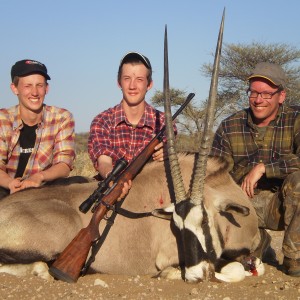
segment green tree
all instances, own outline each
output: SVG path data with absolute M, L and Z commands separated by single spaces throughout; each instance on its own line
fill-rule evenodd
M 201 131 L 201 122 L 203 118 L 203 105 L 199 108 L 192 104 L 192 101 L 185 109 L 182 113 L 176 120 L 177 126 L 179 126 L 183 132 L 189 135 L 193 134 Z M 178 108 L 185 100 L 187 96 L 186 92 L 178 89 L 170 88 L 170 95 L 172 106 Z M 162 91 L 156 90 L 152 98 L 151 99 L 151 103 L 156 107 L 164 107 L 164 96 Z

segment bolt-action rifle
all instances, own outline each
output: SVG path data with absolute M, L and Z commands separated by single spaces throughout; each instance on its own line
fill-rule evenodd
M 86 261 L 92 245 L 98 241 L 100 237 L 99 228 L 100 221 L 105 217 L 107 211 L 111 209 L 122 193 L 124 183 L 127 182 L 135 177 L 143 167 L 152 155 L 156 146 L 162 141 L 165 130 L 164 126 L 142 151 L 138 156 L 134 158 L 130 164 L 126 168 L 115 180 L 112 186 L 106 190 L 104 194 L 95 191 L 91 196 L 92 200 L 87 200 L 82 203 L 80 207 L 83 212 L 87 212 L 94 203 L 93 211 L 93 215 L 87 227 L 81 229 L 75 237 L 63 251 L 50 267 L 49 272 L 55 278 L 66 282 L 73 283 L 77 281 L 81 273 L 81 271 Z M 172 117 L 173 121 L 177 117 L 192 99 L 196 94 L 190 93 L 185 101 Z M 97 199 L 98 195 L 101 199 Z
M 113 184 L 109 189 L 109 184 L 113 181 L 115 185 L 116 184 L 119 174 L 127 167 L 128 163 L 124 158 L 118 159 L 113 169 L 109 175 L 103 180 L 99 182 L 98 187 L 79 207 L 79 210 L 84 213 L 87 213 L 92 206 L 93 204 L 94 206 L 91 212 L 95 212 L 94 211 L 105 194 L 106 194 L 113 188 Z

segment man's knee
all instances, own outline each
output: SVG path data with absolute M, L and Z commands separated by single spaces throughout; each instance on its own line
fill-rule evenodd
M 274 230 L 282 230 L 283 226 L 282 222 L 283 218 L 282 202 L 279 197 L 278 192 L 275 193 L 270 191 L 265 190 L 260 192 L 252 199 L 252 203 L 255 209 L 256 213 L 258 217 L 258 224 L 260 228 L 264 228 Z
M 258 219 L 259 227 L 264 228 L 269 228 L 269 227 L 266 221 L 267 220 L 269 215 L 270 215 L 270 210 L 271 202 L 272 204 L 275 200 L 276 204 L 277 202 L 273 192 L 268 191 L 264 190 L 266 191 L 261 191 L 252 198 L 251 201 L 258 217 Z
M 297 205 L 300 199 L 300 171 L 297 171 L 287 176 L 283 184 L 282 189 L 283 196 L 284 200 L 290 201 L 293 202 L 289 204 Z

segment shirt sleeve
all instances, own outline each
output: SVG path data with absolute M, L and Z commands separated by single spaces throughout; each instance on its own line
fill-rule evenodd
M 276 159 L 271 159 L 270 163 L 265 163 L 266 173 L 266 178 L 275 178 L 284 179 L 288 175 L 296 171 L 300 170 L 300 114 L 295 121 L 294 127 L 294 131 L 293 144 L 290 153 L 281 155 L 279 159 L 275 160 Z
M 233 155 L 230 144 L 230 142 L 226 134 L 223 129 L 222 122 L 215 133 L 209 156 L 211 156 L 224 157 L 229 163 L 229 171 L 233 169 L 234 164 Z
M 112 123 L 106 114 L 101 113 L 95 117 L 91 124 L 89 137 L 88 142 L 88 152 L 94 166 L 97 167 L 97 160 L 100 155 L 106 155 L 112 158 L 114 162 L 118 157 L 112 148 L 110 143 Z
M 55 141 L 53 157 L 53 165 L 61 162 L 66 163 L 72 170 L 74 164 L 75 156 L 75 129 L 74 131 L 75 124 L 73 116 L 69 111 L 64 111 L 61 117 L 60 129 L 55 137 Z
M 5 120 L 0 119 L 0 169 L 6 172 L 6 168 L 8 151 L 8 147 L 7 140 L 6 136 L 5 131 L 7 132 L 7 126 L 5 126 Z
M 17 164 L 18 156 L 14 155 L 12 155 L 12 150 L 14 149 L 18 139 L 19 134 L 18 133 L 19 131 L 13 128 L 13 122 L 10 118 L 9 116 L 9 112 L 5 109 L 1 109 L 0 112 L 0 169 L 5 172 L 8 173 L 8 169 L 9 169 L 7 166 L 9 162 L 11 162 L 10 167 L 10 169 L 14 167 L 16 168 Z

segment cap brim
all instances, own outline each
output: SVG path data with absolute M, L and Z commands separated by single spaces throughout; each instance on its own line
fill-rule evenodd
M 248 77 L 248 80 L 255 78 L 262 78 L 267 80 L 276 86 L 278 86 L 278 84 L 276 83 L 268 77 L 267 76 L 259 75 L 250 75 L 252 76 Z
M 31 72 L 27 72 L 23 74 L 18 75 L 16 76 L 22 77 L 31 75 L 35 74 L 38 74 L 44 76 L 47 80 L 51 80 L 50 76 L 48 74 L 41 72 L 37 71 L 33 71 Z

